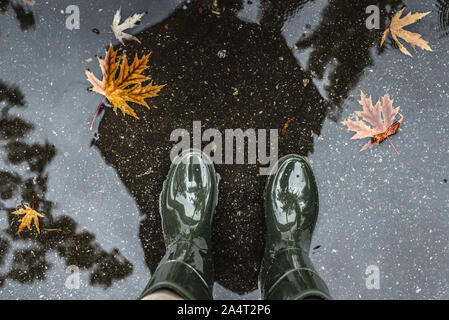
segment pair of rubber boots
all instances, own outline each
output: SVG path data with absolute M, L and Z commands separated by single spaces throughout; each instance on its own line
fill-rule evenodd
M 168 289 L 187 299 L 212 299 L 212 291 L 214 280 L 211 240 L 211 227 L 214 211 L 218 200 L 218 180 L 213 164 L 205 154 L 196 150 L 190 150 L 175 158 L 163 187 L 160 204 L 166 247 L 166 252 L 142 294 L 141 298 L 161 289 Z M 268 179 L 264 194 L 266 227 L 265 248 L 260 274 L 262 298 L 267 300 L 330 299 L 326 284 L 315 271 L 308 255 L 312 235 L 318 215 L 318 190 L 312 170 L 306 161 L 298 155 L 289 155 L 279 160 Z

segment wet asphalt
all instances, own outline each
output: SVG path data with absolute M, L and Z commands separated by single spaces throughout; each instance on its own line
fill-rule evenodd
M 136 299 L 165 252 L 157 200 L 170 165 L 171 132 L 180 127 L 192 133 L 193 121 L 201 121 L 202 129 L 279 129 L 278 156 L 294 153 L 306 156 L 315 172 L 320 194 L 320 214 L 312 242 L 311 259 L 335 299 L 448 299 L 449 240 L 448 125 L 449 2 L 445 1 L 377 1 L 381 15 L 381 30 L 367 30 L 365 8 L 375 3 L 363 0 L 354 4 L 344 0 L 314 1 L 99 1 L 93 2 L 49 1 L 27 6 L 21 2 L 0 0 L 0 231 L 0 299 Z M 219 202 L 214 220 L 213 235 L 216 278 L 214 297 L 218 299 L 259 299 L 258 274 L 263 248 L 263 192 L 266 176 L 259 175 L 259 165 L 216 165 L 220 177 Z M 101 74 L 94 55 L 102 56 L 109 43 L 130 55 L 152 52 L 148 72 L 156 84 L 166 84 L 159 96 L 148 100 L 151 109 L 133 105 L 140 120 L 115 114 L 106 102 L 91 132 L 88 128 L 102 97 L 89 91 L 84 69 Z M 361 89 L 376 100 L 388 92 L 404 117 L 402 131 L 390 139 L 400 154 L 386 141 L 368 151 L 358 152 L 366 141 L 348 139 L 352 136 L 340 122 L 359 109 L 358 101 Z M 404 6 L 413 11 L 433 11 L 430 15 L 408 28 L 428 40 L 434 52 L 412 51 L 413 59 L 402 54 L 390 39 L 379 49 L 382 32 L 393 14 Z M 123 18 L 134 13 L 148 11 L 137 28 L 130 30 L 143 43 L 125 42 L 125 48 L 109 33 L 113 15 L 121 5 Z M 10 214 L 23 201 L 32 204 L 47 217 L 41 220 L 41 234 L 27 230 L 17 237 L 18 218 Z M 80 6 L 80 30 L 67 30 L 65 8 L 73 4 Z M 80 289 L 71 289 L 66 286 L 69 265 L 80 269 Z M 366 272 L 374 267 L 379 271 L 379 289 L 368 288 Z

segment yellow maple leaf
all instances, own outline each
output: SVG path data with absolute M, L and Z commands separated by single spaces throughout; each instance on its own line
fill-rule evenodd
M 418 21 L 430 13 L 431 11 L 423 13 L 418 12 L 413 14 L 410 11 L 405 17 L 401 18 L 402 13 L 405 9 L 405 6 L 402 10 L 395 14 L 392 20 L 389 28 L 385 30 L 382 39 L 380 46 L 382 46 L 386 38 L 390 31 L 393 38 L 399 48 L 403 53 L 412 57 L 409 51 L 399 42 L 398 37 L 402 38 L 414 48 L 417 46 L 424 50 L 433 51 L 430 47 L 427 41 L 421 38 L 422 36 L 421 34 L 408 31 L 403 29 L 404 27 L 414 23 Z
M 30 230 L 31 228 L 31 224 L 34 220 L 34 224 L 38 232 L 39 233 L 40 233 L 38 217 L 45 218 L 45 216 L 39 213 L 25 204 L 23 204 L 24 208 L 25 209 L 22 208 L 16 211 L 12 212 L 12 214 L 17 215 L 25 215 L 25 216 L 17 221 L 21 223 L 17 232 L 18 236 L 22 230 L 26 227 Z
M 145 99 L 146 98 L 157 96 L 159 92 L 165 85 L 155 85 L 151 82 L 145 86 L 141 84 L 151 78 L 143 75 L 142 72 L 149 68 L 147 65 L 151 52 L 139 59 L 137 53 L 131 65 L 128 64 L 128 57 L 124 55 L 121 63 L 116 61 L 117 57 L 117 52 L 113 50 L 112 43 L 106 53 L 105 59 L 98 58 L 103 77 L 101 82 L 95 75 L 88 70 L 85 71 L 88 81 L 94 86 L 89 89 L 105 96 L 113 106 L 116 113 L 118 108 L 122 111 L 123 115 L 127 114 L 139 119 L 133 109 L 128 105 L 126 101 L 134 102 L 144 106 L 150 108 Z

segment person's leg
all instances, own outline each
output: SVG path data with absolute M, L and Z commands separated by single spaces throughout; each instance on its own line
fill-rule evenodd
M 184 300 L 181 296 L 172 291 L 164 289 L 160 289 L 142 298 L 142 300 Z
M 184 299 L 212 299 L 212 290 L 214 279 L 211 245 L 211 226 L 213 214 L 217 203 L 218 191 L 216 172 L 210 159 L 200 151 L 192 150 L 185 152 L 174 160 L 164 184 L 160 203 L 164 235 L 166 243 L 166 252 L 152 276 L 140 298 L 150 299 L 162 289 L 169 290 Z M 170 293 L 168 297 L 174 297 Z
M 331 299 L 326 285 L 315 270 L 308 256 L 312 235 L 318 215 L 318 190 L 312 170 L 307 162 L 301 157 L 297 155 L 289 155 L 279 160 L 272 175 L 268 179 L 264 195 L 266 227 L 265 250 L 260 274 L 262 297 L 267 300 Z

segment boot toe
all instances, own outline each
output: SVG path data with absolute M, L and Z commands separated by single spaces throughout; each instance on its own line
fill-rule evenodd
M 161 199 L 161 211 L 166 238 L 169 240 L 174 237 L 186 237 L 190 232 L 193 238 L 204 233 L 209 233 L 212 220 L 212 216 L 216 205 L 218 191 L 216 174 L 212 163 L 209 158 L 200 151 L 194 150 L 188 150 L 174 160 L 167 179 L 164 186 Z
M 289 155 L 279 160 L 275 173 L 269 177 L 265 192 L 265 208 L 267 227 L 268 231 L 277 234 L 299 241 L 299 233 L 304 232 L 308 232 L 312 233 L 315 225 L 318 213 L 318 190 L 313 172 L 310 166 L 305 159 L 298 155 Z

